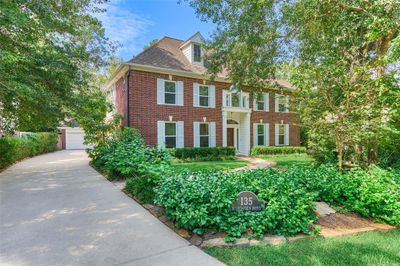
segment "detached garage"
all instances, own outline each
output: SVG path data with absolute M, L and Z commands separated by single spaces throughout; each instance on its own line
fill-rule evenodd
M 62 145 L 63 149 L 70 150 L 80 150 L 85 149 L 90 147 L 90 145 L 85 145 L 84 143 L 84 139 L 85 133 L 83 129 L 79 127 L 63 127 L 58 129 L 62 130 L 61 131 L 62 135 Z

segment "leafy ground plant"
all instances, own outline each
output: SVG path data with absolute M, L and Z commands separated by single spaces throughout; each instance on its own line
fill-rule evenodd
M 284 172 L 271 169 L 265 170 L 234 172 L 225 172 L 205 171 L 191 175 L 187 173 L 181 173 L 175 176 L 165 178 L 157 190 L 156 203 L 164 206 L 168 217 L 176 221 L 176 226 L 197 231 L 204 229 L 211 228 L 227 233 L 227 240 L 233 240 L 240 237 L 244 233 L 250 230 L 253 236 L 261 237 L 266 233 L 274 233 L 284 235 L 292 235 L 300 232 L 309 233 L 316 218 L 312 213 L 314 205 L 315 194 L 306 190 L 298 181 L 293 179 Z M 246 190 L 254 191 L 260 200 L 265 201 L 265 208 L 260 212 L 234 212 L 230 210 L 231 203 L 235 201 L 239 192 Z

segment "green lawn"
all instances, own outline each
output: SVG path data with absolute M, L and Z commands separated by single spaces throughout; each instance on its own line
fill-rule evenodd
M 275 161 L 279 167 L 300 166 L 305 166 L 310 165 L 314 162 L 313 158 L 306 154 L 282 154 L 278 155 L 261 155 L 255 156 L 263 159 Z
M 267 245 L 248 247 L 238 247 L 212 248 L 206 249 L 206 252 L 228 265 L 238 265 L 242 266 L 247 265 L 400 265 L 400 229 L 387 232 L 374 232 L 364 233 L 352 236 L 323 239 L 322 238 L 301 240 L 288 244 L 283 244 L 276 246 Z
M 193 172 L 201 170 L 224 170 L 236 168 L 241 167 L 248 165 L 248 162 L 240 160 L 228 160 L 224 161 L 207 161 L 185 162 L 173 162 L 173 166 L 177 171 L 188 170 L 191 172 Z

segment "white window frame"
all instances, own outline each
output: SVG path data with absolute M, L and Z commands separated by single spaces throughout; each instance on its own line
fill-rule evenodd
M 241 108 L 248 109 L 249 107 L 249 93 L 245 92 L 244 93 L 241 89 L 239 92 L 235 93 L 232 92 L 228 90 L 224 90 L 223 93 L 223 107 L 236 108 Z M 234 94 L 238 94 L 239 96 L 239 106 L 232 106 L 232 95 Z
M 201 147 L 201 137 L 208 136 L 208 147 L 215 147 L 216 145 L 216 122 L 193 122 L 193 146 L 196 147 Z M 200 135 L 201 131 L 200 129 L 202 124 L 207 124 L 208 126 L 208 135 Z
M 158 145 L 161 149 L 166 147 L 166 137 L 174 137 L 176 138 L 175 147 L 178 148 L 183 148 L 184 146 L 184 122 L 182 121 L 157 121 L 157 139 Z M 168 123 L 175 124 L 175 135 L 166 135 L 166 129 L 165 124 Z
M 183 106 L 184 96 L 184 86 L 183 81 L 175 80 L 161 79 L 157 79 L 157 104 L 162 105 L 179 106 Z M 175 83 L 175 102 L 174 104 L 165 102 L 165 95 L 167 94 L 171 94 L 173 93 L 166 92 L 165 88 L 166 88 L 166 82 Z
M 261 92 L 263 93 L 255 93 L 253 97 L 254 97 L 253 102 L 253 109 L 254 111 L 265 112 L 269 112 L 269 93 Z M 262 95 L 263 99 L 263 108 L 260 110 L 258 107 L 258 96 L 261 95 Z
M 275 94 L 275 112 L 281 113 L 285 113 L 289 112 L 289 96 L 287 95 L 279 94 Z M 284 105 L 284 111 L 280 111 L 279 108 L 280 105 Z
M 199 107 L 209 107 L 210 105 L 210 86 L 207 85 L 203 85 L 199 84 Z M 201 98 L 203 97 L 207 97 L 207 105 L 201 105 Z M 207 95 L 205 95 L 207 96 L 201 95 L 201 90 L 202 86 L 203 88 L 207 88 Z
M 199 123 L 199 147 L 210 147 L 210 124 L 206 122 L 201 122 L 203 123 Z M 203 125 L 207 125 L 207 130 L 208 134 L 206 135 L 201 135 L 201 126 Z M 201 146 L 201 138 L 203 137 L 207 137 L 208 139 L 208 146 Z
M 289 124 L 275 124 L 275 146 L 289 146 Z M 279 137 L 281 136 L 280 131 L 279 133 L 281 127 L 285 128 L 284 129 L 284 133 L 283 134 L 284 138 L 284 142 L 283 144 L 279 142 Z
M 164 96 L 164 104 L 167 105 L 177 105 L 178 99 L 177 100 L 178 92 L 177 93 L 178 88 L 177 87 L 178 85 L 176 81 L 168 80 L 164 80 L 163 82 L 164 88 L 164 92 L 163 90 Z M 167 81 L 169 83 L 174 83 L 175 85 L 175 91 L 174 93 L 166 92 L 166 85 Z M 174 94 L 175 98 L 175 103 L 166 103 L 165 98 L 166 100 L 166 94 Z
M 175 147 L 168 147 L 171 148 L 176 148 L 178 143 L 178 133 L 177 122 L 171 121 L 166 121 L 164 124 L 164 142 L 166 147 L 167 140 L 166 142 L 167 137 L 175 137 Z M 167 135 L 166 128 L 167 128 L 166 125 L 168 124 L 174 124 L 175 126 L 175 135 Z
M 200 44 L 194 43 L 193 44 L 193 62 L 196 63 L 202 63 L 202 48 Z M 194 60 L 196 59 L 195 54 L 196 49 L 195 48 L 196 46 L 199 47 L 200 53 L 200 60 L 198 61 Z
M 253 146 L 269 146 L 269 124 L 267 123 L 254 123 L 253 126 Z M 264 129 L 264 145 L 260 145 L 258 142 L 258 136 L 259 138 L 258 130 L 258 126 L 262 125 Z

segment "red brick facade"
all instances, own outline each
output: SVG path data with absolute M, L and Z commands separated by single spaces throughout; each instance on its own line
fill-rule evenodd
M 222 93 L 223 89 L 228 90 L 232 84 L 220 82 L 212 82 L 211 84 L 216 86 L 215 95 L 215 108 L 193 107 L 193 83 L 198 83 L 202 84 L 204 80 L 177 76 L 172 76 L 172 80 L 177 81 L 183 81 L 184 87 L 184 106 L 179 106 L 161 105 L 157 104 L 157 78 L 169 79 L 169 75 L 133 70 L 131 69 L 129 79 L 129 126 L 133 127 L 139 130 L 148 145 L 157 145 L 157 121 L 168 121 L 171 115 L 174 121 L 184 121 L 184 143 L 185 147 L 193 147 L 193 122 L 199 122 L 203 121 L 203 117 L 207 117 L 207 122 L 216 122 L 216 146 L 222 146 Z M 300 134 L 299 127 L 293 123 L 296 121 L 296 114 L 292 113 L 279 113 L 275 112 L 275 100 L 272 92 L 270 93 L 269 102 L 269 112 L 252 110 L 250 125 L 251 138 L 250 139 L 251 145 L 253 145 L 253 123 L 259 123 L 260 119 L 265 123 L 270 123 L 269 141 L 270 146 L 275 146 L 275 124 L 284 123 L 289 125 L 289 146 L 300 146 Z M 127 117 L 126 98 L 126 85 L 124 80 L 128 80 L 126 75 L 116 82 L 117 108 L 117 112 L 122 113 Z M 250 97 L 249 107 L 253 109 L 253 101 Z

